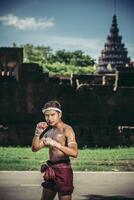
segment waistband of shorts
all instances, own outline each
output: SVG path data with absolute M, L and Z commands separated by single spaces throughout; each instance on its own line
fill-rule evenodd
M 47 164 L 50 165 L 63 164 L 63 163 L 68 164 L 70 163 L 70 159 L 65 159 L 67 160 L 63 160 L 53 161 L 49 160 L 48 159 Z

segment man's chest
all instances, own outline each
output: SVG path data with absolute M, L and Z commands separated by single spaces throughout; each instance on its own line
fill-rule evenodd
M 65 143 L 66 142 L 66 138 L 65 133 L 61 130 L 57 129 L 59 130 L 55 129 L 54 129 L 50 130 L 50 131 L 47 135 L 47 137 L 49 137 L 54 140 L 61 143 Z

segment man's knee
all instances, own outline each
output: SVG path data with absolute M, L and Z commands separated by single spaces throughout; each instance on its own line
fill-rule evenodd
M 72 199 L 72 195 L 64 195 L 59 193 L 58 196 L 59 196 L 59 200 L 71 200 Z
M 42 200 L 53 200 L 56 195 L 56 192 L 52 190 L 43 188 L 41 199 Z

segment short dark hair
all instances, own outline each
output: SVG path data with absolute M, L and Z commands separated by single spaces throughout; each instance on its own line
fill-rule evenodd
M 43 107 L 43 109 L 46 109 L 50 107 L 54 107 L 60 109 L 61 111 L 61 103 L 60 105 L 59 101 L 55 100 L 51 100 L 53 101 L 49 101 L 46 103 L 45 104 Z

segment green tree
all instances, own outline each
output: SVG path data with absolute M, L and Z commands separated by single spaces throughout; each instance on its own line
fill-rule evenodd
M 24 58 L 24 62 L 29 62 L 27 63 L 32 62 L 33 62 L 33 56 L 34 58 L 33 53 L 34 46 L 31 44 L 24 44 L 26 45 L 21 45 L 21 47 L 23 47 Z
M 27 44 L 23 45 L 20 45 L 21 49 L 22 47 L 24 51 L 24 62 L 28 63 L 32 62 L 37 63 L 41 66 L 43 67 L 44 71 L 46 71 L 53 75 L 56 74 L 62 75 L 79 74 L 85 74 L 92 73 L 96 70 L 94 70 L 95 59 L 91 58 L 89 55 L 85 55 L 81 50 L 72 51 L 59 50 L 54 53 L 53 53 L 52 49 L 48 46 L 40 45 L 42 46 L 35 46 L 31 44 Z M 16 43 L 13 43 L 13 47 L 17 47 Z
M 55 55 L 52 56 L 52 62 L 50 63 L 58 62 L 72 65 L 84 67 L 85 66 L 90 66 L 88 65 L 93 66 L 95 64 L 95 60 L 90 57 L 91 56 L 85 55 L 84 54 L 81 50 L 79 50 L 71 52 L 63 50 L 58 50 L 60 51 L 56 51 Z

